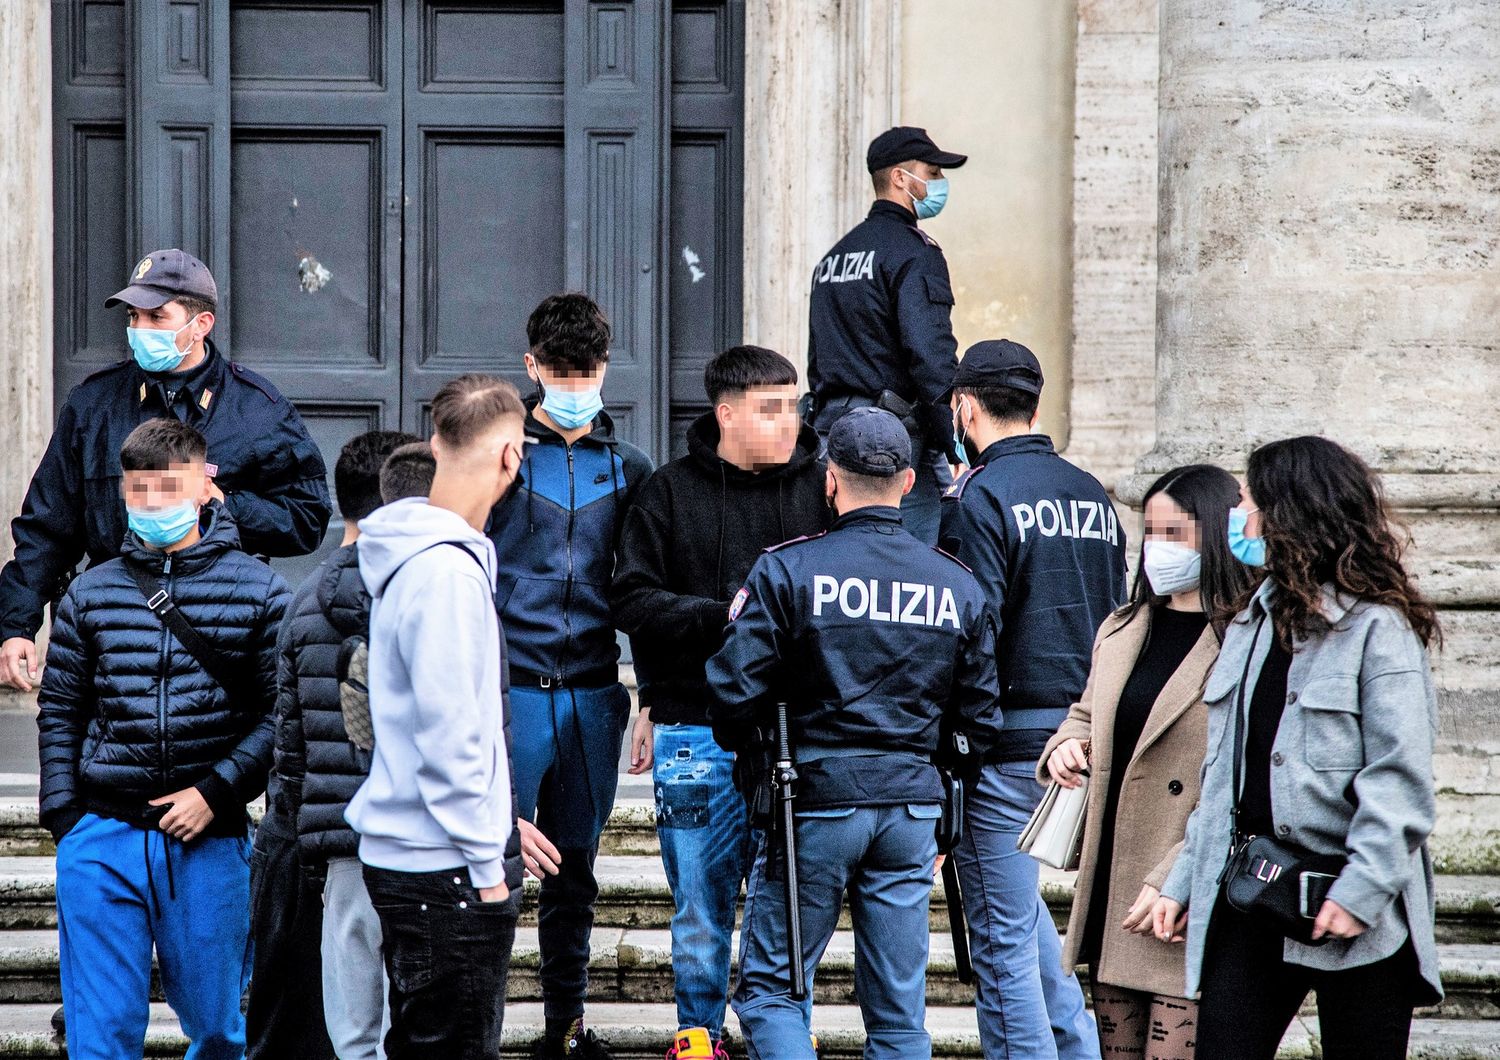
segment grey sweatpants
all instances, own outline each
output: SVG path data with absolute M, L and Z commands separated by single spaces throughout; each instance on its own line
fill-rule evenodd
M 322 933 L 322 977 L 325 1017 L 329 1036 L 339 1060 L 384 1060 L 383 1039 L 389 1027 L 381 925 L 368 894 L 358 858 L 330 859 L 323 896 L 324 910 Z

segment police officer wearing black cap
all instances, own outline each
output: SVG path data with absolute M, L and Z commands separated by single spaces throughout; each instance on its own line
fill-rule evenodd
M 786 703 L 798 781 L 796 831 L 804 964 L 808 982 L 836 926 L 847 891 L 856 939 L 856 980 L 867 1033 L 866 1058 L 930 1057 L 930 1040 L 924 1028 L 929 896 L 932 887 L 942 789 L 934 758 L 943 724 L 962 729 L 978 751 L 988 748 L 1000 729 L 994 623 L 976 579 L 959 563 L 904 531 L 899 503 L 914 481 L 907 429 L 889 412 L 866 407 L 847 414 L 830 428 L 825 489 L 839 516 L 828 532 L 770 548 L 758 559 L 732 604 L 726 644 L 708 663 L 709 715 L 718 742 L 728 750 L 745 751 L 751 726 L 768 724 L 778 703 Z M 814 1057 L 802 1006 L 790 997 L 784 872 L 768 873 L 768 844 L 763 838 L 755 861 L 743 926 L 740 976 L 732 1001 L 753 1057 L 793 1060 Z
M 940 497 L 952 482 L 948 462 L 953 459 L 950 413 L 942 396 L 953 376 L 957 346 L 950 320 L 954 300 L 946 262 L 939 244 L 919 228 L 916 221 L 936 216 L 947 201 L 948 181 L 942 171 L 963 166 L 968 156 L 941 151 L 921 128 L 895 127 L 873 139 L 865 158 L 877 198 L 866 219 L 845 235 L 815 267 L 811 287 L 808 375 L 814 403 L 813 423 L 822 435 L 851 407 L 877 405 L 898 412 L 913 435 L 916 484 L 901 504 L 909 532 L 932 545 L 937 541 Z
M 237 523 L 244 551 L 267 556 L 294 556 L 313 552 L 321 541 L 332 513 L 323 460 L 294 407 L 266 379 L 223 356 L 210 338 L 218 300 L 217 285 L 204 263 L 180 249 L 150 253 L 132 268 L 127 286 L 106 300 L 105 306 L 126 305 L 128 317 L 127 339 L 133 355 L 84 379 L 67 397 L 47 449 L 29 487 L 21 513 L 12 523 L 15 551 L 0 575 L 0 682 L 28 691 L 37 675 L 36 634 L 43 620 L 45 606 L 60 595 L 66 578 L 84 555 L 94 564 L 119 555 L 127 526 L 118 451 L 132 428 L 149 419 L 173 416 L 196 427 L 207 438 L 213 493 Z
M 955 852 L 973 944 L 978 1019 L 984 1056 L 1098 1060 L 1099 1044 L 1077 980 L 1062 967 L 1058 935 L 1038 889 L 1038 863 L 1015 846 L 1042 793 L 1033 774 L 1043 748 L 1085 688 L 1096 633 L 1103 620 L 1125 600 L 1125 534 L 1107 494 L 1097 479 L 1058 456 L 1049 437 L 1035 432 L 1043 375 L 1035 355 L 1020 343 L 995 339 L 969 347 L 952 379 L 951 401 L 960 456 L 970 467 L 942 503 L 942 544 L 973 569 L 999 622 L 998 669 L 1005 726 L 976 781 L 968 785 L 964 835 Z

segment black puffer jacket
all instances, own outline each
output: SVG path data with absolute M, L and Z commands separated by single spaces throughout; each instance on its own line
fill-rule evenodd
M 195 786 L 215 813 L 210 835 L 244 835 L 245 804 L 263 791 L 272 756 L 277 634 L 290 596 L 286 583 L 265 564 L 241 552 L 237 526 L 221 504 L 212 501 L 202 514 L 203 540 L 172 555 L 146 549 L 134 534 L 127 534 L 121 556 L 87 570 L 73 582 L 57 610 L 39 696 L 41 822 L 59 838 L 87 811 L 144 825 L 156 822 L 161 812 L 147 805 L 150 799 Z M 241 668 L 246 678 L 233 699 L 158 620 L 125 565 L 144 563 L 165 586 L 195 631 Z
M 368 634 L 370 599 L 360 575 L 355 546 L 342 546 L 299 587 L 283 629 L 279 659 L 280 689 L 277 706 L 277 768 L 294 821 L 303 865 L 312 866 L 332 858 L 357 856 L 358 836 L 343 818 L 345 808 L 368 774 L 370 756 L 350 743 L 343 723 L 338 686 L 338 664 L 341 647 L 349 636 Z

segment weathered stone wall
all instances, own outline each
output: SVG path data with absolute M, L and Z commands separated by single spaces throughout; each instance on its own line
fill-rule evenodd
M 7 532 L 0 533 L 0 563 L 12 554 L 7 514 L 19 511 L 25 488 L 52 432 L 52 268 L 53 248 L 50 104 L 51 93 L 50 10 L 45 0 L 11 0 L 0 5 L 0 70 L 5 71 L 5 91 L 0 93 L 0 319 L 6 324 L 6 341 L 0 344 L 0 469 L 0 509 Z
M 1161 0 L 1160 215 L 1157 326 L 1157 440 L 1124 492 L 1138 495 L 1147 476 L 1188 461 L 1209 459 L 1240 469 L 1254 444 L 1280 436 L 1320 432 L 1351 447 L 1384 473 L 1389 496 L 1413 528 L 1416 546 L 1410 558 L 1426 589 L 1442 603 L 1448 644 L 1438 659 L 1442 725 L 1438 769 L 1443 808 L 1438 847 L 1452 868 L 1494 860 L 1500 816 L 1500 424 L 1493 408 L 1500 389 L 1500 4 L 1451 0 L 1298 0 L 1294 2 Z
M 1071 433 L 1066 455 L 1097 475 L 1109 490 L 1133 470 L 1137 457 L 1151 447 L 1155 426 L 1158 54 L 1158 0 L 1079 0 L 1077 24 L 1073 167 Z M 1135 526 L 1139 516 L 1130 514 L 1129 525 Z

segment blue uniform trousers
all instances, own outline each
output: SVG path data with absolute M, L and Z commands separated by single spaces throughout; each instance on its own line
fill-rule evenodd
M 984 1057 L 1000 1060 L 1099 1060 L 1100 1050 L 1093 1018 L 1087 1011 L 1077 978 L 1062 968 L 1059 936 L 1039 889 L 1039 862 L 1017 848 L 1018 838 L 1043 795 L 1032 763 L 1002 763 L 985 766 L 977 783 L 967 785 L 964 837 L 953 853 L 961 880 L 977 987 L 976 1006 Z
M 67 1051 L 72 1060 L 113 1060 L 142 1056 L 149 1015 L 152 952 L 155 948 L 165 995 L 190 1042 L 187 1060 L 243 1058 L 246 1047 L 245 1021 L 239 1005 L 250 974 L 250 839 L 206 837 L 185 844 L 158 831 L 139 828 L 121 821 L 87 814 L 58 843 L 56 865 L 62 989 L 66 1016 Z
M 598 890 L 594 870 L 599 838 L 608 820 L 617 792 L 619 756 L 630 707 L 629 695 L 622 684 L 592 689 L 512 687 L 510 693 L 512 720 L 512 764 L 518 815 L 531 820 L 559 849 L 562 859 L 559 874 L 543 878 L 538 899 L 538 933 L 541 956 L 540 971 L 545 1017 L 556 1020 L 573 1019 L 583 1014 L 587 985 L 589 945 Z
M 836 928 L 844 896 L 848 894 L 856 939 L 855 986 L 866 1030 L 865 1057 L 869 1060 L 920 1060 L 931 1055 L 931 1041 L 924 1027 L 928 936 L 928 909 L 937 850 L 935 832 L 940 806 L 923 804 L 808 811 L 797 815 L 798 879 L 801 898 L 804 967 L 809 982 Z M 732 1001 L 753 1060 L 814 1060 L 806 1009 L 789 997 L 789 967 L 784 880 L 767 877 L 767 843 L 763 838 L 757 853 L 743 919 L 739 982 Z

